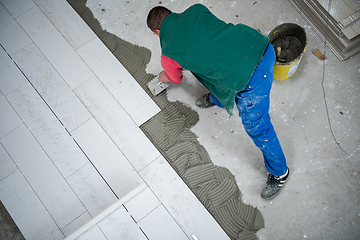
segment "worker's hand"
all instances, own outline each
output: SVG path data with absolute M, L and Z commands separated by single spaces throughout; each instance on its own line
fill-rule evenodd
M 163 71 L 161 73 L 160 71 L 158 78 L 160 82 L 169 82 L 169 79 L 168 81 L 166 73 L 167 72 Z

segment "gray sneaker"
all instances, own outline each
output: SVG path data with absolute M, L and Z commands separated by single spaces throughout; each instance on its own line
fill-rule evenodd
M 203 96 L 196 100 L 196 105 L 201 108 L 208 108 L 215 105 L 212 101 L 211 103 L 210 97 L 210 93 L 206 94 L 203 95 Z
M 270 199 L 276 196 L 280 191 L 283 185 L 287 180 L 289 177 L 290 173 L 290 169 L 288 167 L 288 170 L 285 176 L 281 177 L 278 177 L 268 173 L 268 177 L 265 188 L 262 190 L 261 195 L 264 199 Z

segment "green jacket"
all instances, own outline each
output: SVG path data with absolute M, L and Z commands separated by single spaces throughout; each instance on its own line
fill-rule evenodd
M 197 79 L 203 83 L 211 92 L 224 106 L 230 115 L 232 112 L 236 94 L 244 89 L 252 75 L 268 44 L 269 38 L 256 30 L 243 24 L 238 24 L 226 23 L 215 16 L 204 6 L 200 4 L 195 4 L 182 13 L 172 13 L 166 17 L 162 23 L 160 31 L 160 42 L 162 50 L 162 54 L 174 60 L 183 68 L 191 71 Z

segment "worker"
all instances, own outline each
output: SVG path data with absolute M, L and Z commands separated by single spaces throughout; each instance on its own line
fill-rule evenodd
M 191 71 L 194 76 L 209 89 L 209 93 L 196 100 L 196 105 L 203 108 L 207 108 L 216 105 L 226 109 L 231 116 L 234 104 L 237 106 L 244 128 L 257 147 L 262 151 L 266 168 L 268 172 L 268 177 L 264 188 L 261 193 L 262 198 L 269 199 L 277 195 L 290 174 L 283 151 L 269 117 L 270 91 L 273 80 L 273 69 L 275 61 L 275 53 L 273 47 L 269 42 L 269 38 L 256 30 L 244 24 L 238 24 L 226 23 L 215 16 L 203 4 L 195 4 L 181 13 L 174 13 L 165 7 L 159 6 L 152 8 L 147 17 L 147 24 L 151 31 L 159 37 L 162 52 L 161 59 L 161 64 L 164 70 L 159 73 L 159 81 L 164 82 L 171 82 L 177 84 L 181 82 L 183 78 L 182 71 L 185 69 Z

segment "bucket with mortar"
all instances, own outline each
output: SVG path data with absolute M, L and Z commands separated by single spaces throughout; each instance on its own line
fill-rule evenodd
M 276 53 L 276 60 L 274 68 L 274 80 L 285 80 L 291 77 L 296 71 L 299 65 L 301 59 L 305 51 L 307 43 L 307 39 L 305 30 L 300 26 L 296 24 L 292 23 L 285 23 L 278 26 L 272 30 L 269 34 L 270 41 L 273 46 Z

